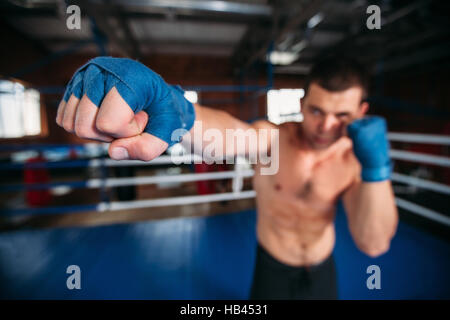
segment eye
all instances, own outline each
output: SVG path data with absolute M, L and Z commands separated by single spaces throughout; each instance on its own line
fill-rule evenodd
M 349 114 L 347 113 L 343 113 L 341 114 L 337 114 L 337 117 L 342 120 L 345 120 L 349 118 Z
M 312 108 L 311 113 L 314 115 L 321 115 L 322 113 L 319 109 L 315 108 Z

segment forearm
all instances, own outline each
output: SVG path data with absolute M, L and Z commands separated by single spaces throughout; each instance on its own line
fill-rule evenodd
M 182 144 L 186 148 L 191 148 L 197 154 L 203 152 L 208 148 L 208 150 L 214 149 L 214 153 L 215 157 L 224 157 L 233 156 L 239 154 L 247 154 L 254 145 L 245 134 L 250 129 L 254 129 L 251 125 L 234 117 L 225 111 L 217 110 L 197 104 L 194 105 L 196 118 L 193 128 L 183 138 Z M 239 145 L 236 140 L 236 135 L 244 139 L 245 144 Z M 244 133 L 239 135 L 239 132 Z
M 394 235 L 398 224 L 398 215 L 391 183 L 389 180 L 378 182 L 362 182 L 357 185 L 352 192 L 351 199 L 347 199 L 346 210 L 348 211 L 349 227 L 355 242 L 360 249 L 371 256 L 377 256 L 387 251 L 389 247 L 390 241 Z
M 211 129 L 216 129 L 220 131 L 225 137 L 226 133 L 226 129 L 234 129 L 232 130 L 241 129 L 246 130 L 251 128 L 251 125 L 234 117 L 230 114 L 222 110 L 219 110 L 197 104 L 195 104 L 196 118 L 197 122 L 191 132 L 196 128 L 200 129 L 204 132 Z

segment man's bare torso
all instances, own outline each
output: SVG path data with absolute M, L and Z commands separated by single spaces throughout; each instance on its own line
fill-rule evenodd
M 279 125 L 279 169 L 276 175 L 259 175 L 259 164 L 255 168 L 255 175 L 253 179 L 253 184 L 257 194 L 257 208 L 258 212 L 257 233 L 259 243 L 272 255 L 282 263 L 295 266 L 314 265 L 323 261 L 331 254 L 335 241 L 334 219 L 337 200 L 341 194 L 352 182 L 358 173 L 359 165 L 352 151 L 351 139 L 342 137 L 332 145 L 319 154 L 305 148 L 298 134 L 301 124 L 292 122 Z

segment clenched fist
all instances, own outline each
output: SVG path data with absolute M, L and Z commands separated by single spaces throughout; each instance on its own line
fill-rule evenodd
M 160 155 L 170 146 L 178 142 L 179 134 L 171 137 L 175 130 L 180 129 L 191 130 L 195 119 L 195 113 L 193 105 L 184 98 L 183 91 L 177 86 L 170 86 L 157 74 L 140 63 L 136 61 L 124 58 L 98 57 L 90 61 L 79 69 L 74 75 L 68 85 L 63 98 L 58 107 L 56 122 L 66 130 L 84 138 L 110 142 L 109 155 L 115 160 L 130 159 L 137 159 L 148 161 Z

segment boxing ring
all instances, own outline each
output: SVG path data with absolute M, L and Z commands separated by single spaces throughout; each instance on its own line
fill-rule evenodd
M 252 281 L 256 242 L 256 210 L 246 210 L 206 217 L 182 217 L 133 223 L 85 227 L 67 227 L 54 229 L 5 231 L 0 233 L 0 298 L 15 299 L 247 299 Z M 388 253 L 376 258 L 370 258 L 357 249 L 350 236 L 342 203 L 338 202 L 336 218 L 336 244 L 334 250 L 338 279 L 339 299 L 450 299 L 450 246 L 449 241 L 401 221 Z M 255 196 L 254 190 L 242 191 L 243 179 L 253 176 L 253 171 L 236 165 L 234 171 L 144 177 L 91 179 L 86 181 L 56 182 L 37 184 L 1 184 L 0 193 L 31 189 L 45 189 L 63 186 L 74 188 L 100 188 L 177 181 L 193 181 L 221 179 L 232 179 L 232 192 L 214 194 L 128 201 L 103 201 L 90 205 L 70 205 L 55 207 L 27 208 L 5 208 L 0 211 L 1 218 L 8 219 L 46 213 L 60 214 L 95 210 L 103 212 L 136 208 L 148 208 L 172 205 L 175 212 L 179 205 L 251 198 Z M 450 224 L 449 212 L 439 212 L 395 195 L 398 208 L 438 224 L 448 232 Z M 93 167 L 142 165 L 142 162 L 93 159 L 51 162 L 34 164 L 30 167 Z M 414 162 L 446 168 L 450 167 L 450 158 L 401 150 L 391 150 L 392 160 Z M 450 189 L 448 185 L 394 172 L 391 181 L 442 194 L 447 200 Z M 436 143 L 446 146 L 450 145 L 450 137 L 426 135 L 389 133 L 390 141 L 406 141 L 412 143 Z M 66 270 L 69 265 L 79 265 L 81 272 L 81 290 L 68 290 L 66 286 L 67 275 Z M 379 265 L 381 272 L 381 290 L 369 290 L 365 284 L 369 275 L 366 271 L 369 265 Z M 23 170 L 22 164 L 1 164 L 0 170 Z M 163 156 L 145 164 L 169 164 L 173 159 Z

